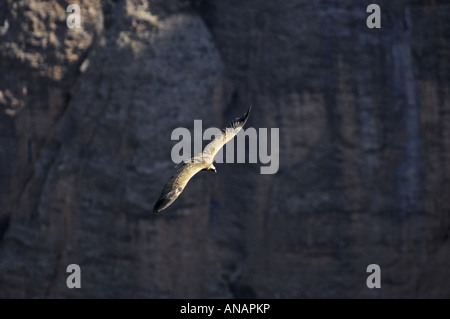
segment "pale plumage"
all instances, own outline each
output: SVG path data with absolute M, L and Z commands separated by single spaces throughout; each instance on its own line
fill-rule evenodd
M 161 194 L 154 207 L 153 212 L 159 212 L 165 209 L 175 201 L 184 189 L 191 178 L 201 170 L 205 170 L 217 172 L 213 164 L 214 158 L 218 151 L 240 131 L 247 121 L 251 108 L 241 117 L 236 119 L 230 123 L 223 129 L 221 134 L 217 136 L 208 144 L 204 148 L 203 152 L 183 162 L 178 165 L 176 174 L 171 177 L 165 186 Z

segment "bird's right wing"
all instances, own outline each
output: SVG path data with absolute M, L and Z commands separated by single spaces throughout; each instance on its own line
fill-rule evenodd
M 245 124 L 247 122 L 249 114 L 251 110 L 251 105 L 245 114 L 239 118 L 237 118 L 226 126 L 222 131 L 222 133 L 214 138 L 210 143 L 206 145 L 203 151 L 203 156 L 207 157 L 209 156 L 212 161 L 219 150 L 239 132 Z
M 171 177 L 165 186 L 159 198 L 155 204 L 152 212 L 159 212 L 165 209 L 175 201 L 184 189 L 187 184 L 192 177 L 201 170 L 205 168 L 205 164 L 194 160 L 190 162 L 185 162 L 181 163 L 178 167 L 177 173 Z

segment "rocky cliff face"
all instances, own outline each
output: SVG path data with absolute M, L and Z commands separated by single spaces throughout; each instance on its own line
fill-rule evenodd
M 272 1 L 141 1 L 81 1 L 81 29 L 68 29 L 66 23 L 68 1 L 9 1 L 0 3 L 0 23 L 9 22 L 0 35 L 0 297 L 144 297 L 148 298 L 183 297 L 289 298 L 324 297 L 450 297 L 450 232 L 450 43 L 449 6 L 439 1 L 427 4 L 417 1 L 380 1 L 382 29 L 366 28 L 366 3 L 354 0 L 352 4 L 329 1 L 292 1 L 282 4 Z M 177 127 L 193 128 L 193 119 L 203 119 L 203 127 L 220 127 L 242 114 L 251 103 L 253 109 L 247 127 L 280 128 L 280 168 L 276 175 L 260 175 L 259 164 L 217 164 L 218 174 L 199 173 L 169 210 L 157 216 L 150 211 L 163 186 L 173 172 L 171 131 Z M 381 265 L 382 289 L 366 288 L 366 266 L 373 263 Z M 68 289 L 66 267 L 73 262 L 81 266 L 82 289 Z

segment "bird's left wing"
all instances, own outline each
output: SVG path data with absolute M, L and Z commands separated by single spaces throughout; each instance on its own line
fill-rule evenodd
M 216 136 L 210 143 L 206 145 L 203 151 L 203 156 L 207 157 L 209 156 L 212 161 L 219 150 L 239 132 L 248 120 L 249 114 L 251 110 L 251 105 L 245 114 L 239 118 L 237 118 L 226 126 L 225 128 L 221 130 L 221 134 Z

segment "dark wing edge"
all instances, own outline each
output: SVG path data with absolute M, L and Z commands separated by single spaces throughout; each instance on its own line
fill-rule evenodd
M 174 190 L 165 193 L 163 192 L 155 204 L 153 210 L 154 213 L 158 213 L 162 211 L 172 204 L 178 197 L 181 193 L 183 189 L 179 187 Z
M 242 128 L 246 123 L 248 119 L 252 106 L 250 105 L 246 113 L 240 117 L 238 118 L 237 118 L 228 124 L 227 125 L 223 130 L 222 128 L 222 132 L 226 132 L 226 129 L 235 129 L 240 127 Z
M 160 196 L 154 206 L 153 211 L 154 213 L 158 213 L 165 209 L 169 206 L 176 200 L 183 190 L 183 188 L 179 187 L 173 189 L 174 182 L 176 179 L 177 175 L 173 175 L 175 176 L 172 176 L 164 187 L 162 192 Z
M 181 193 L 184 189 L 180 187 L 175 188 L 173 187 L 176 180 L 180 173 L 186 168 L 187 164 L 186 162 L 182 162 L 176 165 L 177 172 L 172 176 L 170 178 L 164 187 L 157 201 L 154 206 L 153 210 L 154 214 L 160 212 L 165 209 L 173 203 Z
M 220 136 L 216 136 L 210 143 L 206 145 L 203 151 L 203 154 L 208 154 L 212 156 L 213 159 L 219 150 L 232 138 L 239 132 L 246 123 L 248 119 L 252 106 L 250 105 L 246 113 L 242 116 L 238 118 L 227 124 L 225 128 L 221 129 L 222 134 Z

